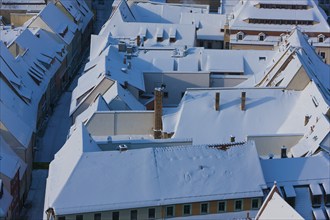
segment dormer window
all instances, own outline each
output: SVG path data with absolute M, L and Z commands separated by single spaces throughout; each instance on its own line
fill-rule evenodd
M 258 37 L 259 41 L 264 41 L 266 36 L 265 34 L 261 32 L 262 33 L 259 33 Z
M 318 42 L 320 43 L 324 42 L 325 38 L 326 37 L 322 34 L 318 35 Z
M 244 36 L 244 33 L 240 31 L 239 33 L 238 31 L 236 38 L 237 36 L 237 40 L 243 40 Z

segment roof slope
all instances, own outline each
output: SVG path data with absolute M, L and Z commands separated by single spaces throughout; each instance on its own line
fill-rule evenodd
M 225 88 L 223 89 L 191 89 L 187 91 L 178 108 L 172 112 L 166 112 L 163 117 L 163 130 L 166 132 L 175 132 L 173 137 L 178 138 L 193 138 L 194 144 L 225 142 L 229 141 L 231 135 L 235 136 L 237 141 L 244 141 L 247 135 L 261 135 L 282 134 L 281 126 L 287 120 L 287 116 L 295 105 L 300 96 L 300 92 L 283 90 L 278 88 L 267 89 L 257 88 L 247 88 L 243 89 L 235 88 Z M 287 126 L 285 133 L 303 133 L 303 122 L 302 125 L 296 124 L 292 124 Z M 214 107 L 215 103 L 215 93 L 220 91 L 220 111 L 216 111 Z M 241 92 L 246 92 L 246 111 L 240 110 L 241 102 Z M 198 111 L 195 110 L 198 106 Z
M 279 219 L 288 220 L 290 219 L 295 220 L 303 220 L 304 218 L 299 215 L 280 195 L 276 185 L 276 183 L 272 188 L 258 212 L 256 216 L 256 220 L 263 220 L 276 219 L 281 220 Z
M 68 160 L 72 161 L 77 159 L 70 159 L 75 152 L 69 152 L 68 149 L 74 147 L 71 140 L 62 149 L 60 158 L 56 155 L 55 160 L 51 163 L 49 177 L 47 183 L 47 190 L 48 194 L 45 201 L 45 207 L 53 207 L 56 214 L 60 215 L 64 214 L 123 209 L 134 207 L 145 207 L 188 202 L 235 198 L 256 197 L 263 197 L 261 186 L 265 184 L 258 157 L 253 141 L 241 146 L 235 146 L 225 151 L 207 146 L 187 146 L 177 147 L 147 148 L 122 152 L 117 151 L 87 152 L 80 154 L 77 162 L 69 164 Z M 248 177 L 253 171 L 254 175 L 253 181 L 247 181 Z M 62 169 L 65 165 L 66 169 L 64 174 Z M 58 183 L 60 179 L 63 185 Z M 237 163 L 238 159 L 241 163 Z
M 56 33 L 58 37 L 59 37 L 67 44 L 71 44 L 71 43 L 78 28 L 76 24 L 72 21 L 63 13 L 52 3 L 49 3 L 40 13 L 38 16 Z

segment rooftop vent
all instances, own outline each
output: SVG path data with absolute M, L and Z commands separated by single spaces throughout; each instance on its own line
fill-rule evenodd
M 126 43 L 124 42 L 119 42 L 118 47 L 118 51 L 121 52 L 125 52 L 126 50 Z
M 127 145 L 123 144 L 120 144 L 118 147 L 118 150 L 121 152 L 129 150 L 128 149 Z

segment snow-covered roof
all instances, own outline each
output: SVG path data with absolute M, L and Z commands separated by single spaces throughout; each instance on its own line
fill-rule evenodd
M 55 159 L 50 165 L 50 170 L 47 185 L 45 203 L 45 209 L 52 207 L 57 215 L 122 209 L 183 203 L 187 202 L 208 201 L 222 199 L 258 197 L 263 197 L 262 187 L 265 185 L 260 166 L 258 157 L 253 141 L 240 146 L 234 146 L 226 150 L 222 150 L 208 146 L 187 146 L 177 147 L 147 148 L 123 152 L 115 151 L 89 152 L 89 145 L 94 143 L 93 141 L 84 143 L 78 142 L 81 138 L 82 133 L 78 130 L 78 132 L 74 132 L 62 149 L 56 154 Z M 246 181 L 252 172 L 254 176 L 253 181 Z
M 25 10 L 29 12 L 38 12 L 42 10 L 46 5 L 47 4 L 45 0 L 2 0 L 0 6 L 1 9 L 4 10 L 8 10 L 12 11 L 19 10 L 17 11 Z
M 67 44 L 71 44 L 72 41 L 75 35 L 78 28 L 76 24 L 72 21 L 59 9 L 52 3 L 49 3 L 38 15 L 37 17 L 39 17 L 48 25 L 51 30 Z
M 145 23 L 132 22 L 128 23 L 114 24 L 111 28 L 110 33 L 111 37 L 120 40 L 129 40 L 133 39 L 135 40 L 137 36 L 141 36 L 141 43 L 146 47 L 154 46 L 167 47 L 174 47 L 187 45 L 188 46 L 193 46 L 195 42 L 195 26 L 191 24 L 169 24 Z M 161 41 L 157 40 L 157 33 L 162 30 L 161 36 L 162 40 Z M 176 40 L 171 41 L 172 37 Z
M 329 168 L 330 156 L 326 153 L 322 152 L 314 156 L 297 158 L 266 159 L 261 159 L 261 164 L 266 182 L 268 186 L 272 185 L 276 181 L 278 186 L 282 186 L 289 185 L 293 186 L 304 185 L 311 185 L 315 184 L 320 188 L 319 184 L 329 185 L 330 177 L 330 166 Z
M 188 13 L 186 12 L 181 14 L 181 18 L 180 23 L 183 24 L 192 24 L 197 28 L 196 33 L 197 39 L 202 40 L 223 40 L 224 38 L 224 33 L 220 31 L 223 27 L 226 21 L 226 17 L 225 15 L 217 14 L 195 13 Z
M 141 22 L 160 23 L 180 23 L 182 13 L 197 13 L 208 14 L 209 10 L 206 5 L 191 5 L 183 4 L 181 5 L 161 3 L 151 2 L 139 1 L 135 1 L 129 6 L 136 20 Z
M 10 194 L 5 187 L 4 189 L 3 187 L 3 194 L 1 198 L 0 199 L 0 217 L 4 218 L 7 217 L 8 211 L 12 202 L 13 197 Z M 0 188 L 3 183 L 3 182 L 0 178 Z
M 89 24 L 93 17 L 93 13 L 92 12 L 87 5 L 85 1 L 86 0 L 70 0 L 72 1 L 64 0 L 60 0 L 61 3 L 71 15 L 74 19 L 75 23 L 78 25 L 78 29 L 83 32 L 84 32 L 88 24 Z
M 50 81 L 54 76 L 60 67 L 65 57 L 66 53 L 64 48 L 64 44 L 59 44 L 44 31 L 40 29 L 35 35 L 28 29 L 26 29 L 16 38 L 14 42 L 27 51 L 19 57 L 28 65 L 28 73 L 34 80 L 39 82 L 36 87 L 39 91 L 34 94 L 35 99 L 39 99 L 36 97 L 43 95 L 46 91 L 49 85 Z
M 0 39 L 5 45 L 10 45 L 17 37 L 18 36 L 27 28 L 23 26 L 19 27 L 12 28 L 12 26 L 0 26 L 0 32 L 1 30 Z
M 300 216 L 301 215 L 283 199 L 279 193 L 279 190 L 278 190 L 276 185 L 274 185 L 266 198 L 255 218 L 257 220 L 261 219 L 259 220 L 265 219 L 263 220 L 276 219 L 288 219 L 303 220 L 304 218 Z
M 27 164 L 19 157 L 17 155 L 12 149 L 2 136 L 0 136 L 0 165 L 0 171 L 10 178 L 12 178 L 16 173 L 16 169 L 19 168 L 19 177 L 21 181 L 25 173 L 27 166 Z
M 12 180 L 20 168 L 20 162 L 17 155 L 8 154 L 7 151 L 8 153 L 10 147 L 1 139 L 1 143 L 0 160 L 0 173 L 6 176 L 11 180 Z
M 163 117 L 163 128 L 164 132 L 174 132 L 174 138 L 193 138 L 194 144 L 226 142 L 230 140 L 231 135 L 235 136 L 237 141 L 244 141 L 248 135 L 274 134 L 289 133 L 294 134 L 303 133 L 303 123 L 299 124 L 284 123 L 288 120 L 287 116 L 295 105 L 300 95 L 298 91 L 288 91 L 277 88 L 268 89 L 252 88 L 247 88 L 243 89 L 237 88 L 224 88 L 220 89 L 188 89 L 177 109 L 172 112 L 165 113 Z M 241 92 L 246 92 L 246 111 L 240 110 L 241 102 Z M 220 92 L 220 111 L 216 111 L 214 107 L 216 92 Z M 199 111 L 195 110 L 198 105 Z
M 131 92 L 124 88 L 117 82 L 115 82 L 107 92 L 103 95 L 104 99 L 109 106 L 110 110 L 145 110 L 145 107 L 133 96 Z
M 298 9 L 288 9 L 260 8 L 256 6 L 261 3 L 265 3 L 265 1 L 256 0 L 243 0 L 233 8 L 234 12 L 230 17 L 230 29 L 235 30 L 245 30 L 268 31 L 276 31 L 284 33 L 291 30 L 295 25 L 286 24 L 260 24 L 248 23 L 247 19 L 267 19 L 290 20 L 307 20 L 315 22 L 311 25 L 299 25 L 304 31 L 309 32 L 315 32 L 326 33 L 330 31 L 330 28 L 327 22 L 327 18 L 323 12 L 319 8 L 314 0 L 307 0 L 304 2 L 299 1 L 299 4 L 305 4 L 309 6 L 309 9 L 304 10 Z M 269 4 L 278 4 L 282 5 L 286 2 L 279 0 L 275 0 L 271 2 L 266 1 L 268 5 Z M 298 4 L 291 1 L 288 1 L 287 4 Z

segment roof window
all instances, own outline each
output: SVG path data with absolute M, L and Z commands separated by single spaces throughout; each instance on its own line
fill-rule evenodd
M 244 33 L 240 31 L 241 32 L 238 32 L 236 36 L 237 40 L 243 40 L 244 36 Z

